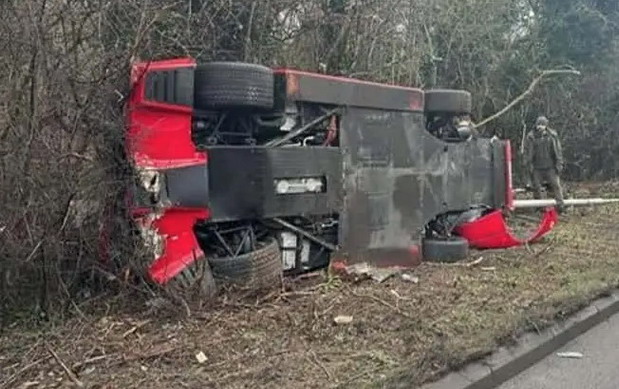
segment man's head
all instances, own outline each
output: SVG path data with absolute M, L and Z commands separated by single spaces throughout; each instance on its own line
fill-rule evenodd
M 548 119 L 544 116 L 541 116 L 537 118 L 536 123 L 536 129 L 541 131 L 546 129 L 547 128 L 549 123 Z

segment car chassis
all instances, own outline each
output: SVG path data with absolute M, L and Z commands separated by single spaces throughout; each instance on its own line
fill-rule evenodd
M 296 274 L 330 266 L 342 269 L 361 262 L 380 267 L 414 267 L 425 259 L 461 260 L 469 246 L 481 248 L 501 248 L 523 243 L 510 237 L 500 213 L 513 208 L 510 141 L 477 137 L 468 128 L 449 125 L 470 114 L 471 102 L 467 91 L 425 90 L 242 63 L 216 63 L 198 64 L 190 58 L 134 63 L 131 75 L 131 94 L 127 104 L 126 152 L 138 178 L 128 197 L 130 214 L 155 256 L 148 266 L 148 275 L 157 284 L 166 285 L 174 281 L 186 286 L 205 278 L 202 289 L 212 291 L 213 282 L 254 283 L 267 286 L 283 274 Z M 556 221 L 556 215 L 549 210 L 533 240 L 548 232 Z M 204 271 L 207 277 L 200 278 L 196 269 Z

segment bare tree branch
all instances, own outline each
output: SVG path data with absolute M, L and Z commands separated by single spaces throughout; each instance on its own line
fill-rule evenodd
M 534 79 L 526 90 L 520 95 L 513 100 L 506 106 L 498 112 L 476 124 L 473 128 L 479 128 L 497 119 L 503 115 L 534 92 L 535 89 L 542 80 L 547 77 L 560 74 L 575 75 L 580 76 L 581 74 L 579 71 L 566 69 L 567 70 L 547 70 L 542 72 L 539 76 Z

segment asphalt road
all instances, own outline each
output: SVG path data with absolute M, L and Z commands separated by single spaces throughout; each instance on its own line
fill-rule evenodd
M 560 350 L 550 355 L 539 363 L 502 385 L 498 389 L 619 389 L 619 314 L 615 316 L 572 341 Z M 582 359 L 566 359 L 556 355 L 562 352 L 576 352 L 584 354 Z

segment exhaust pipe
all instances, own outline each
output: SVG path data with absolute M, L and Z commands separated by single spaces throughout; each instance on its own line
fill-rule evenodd
M 612 204 L 619 203 L 619 199 L 615 198 L 611 199 L 595 198 L 589 199 L 568 199 L 564 200 L 564 206 L 573 206 L 577 207 L 607 205 Z M 557 205 L 556 200 L 552 199 L 534 199 L 530 200 L 514 200 L 514 208 L 519 209 L 544 208 L 549 207 L 553 207 Z

